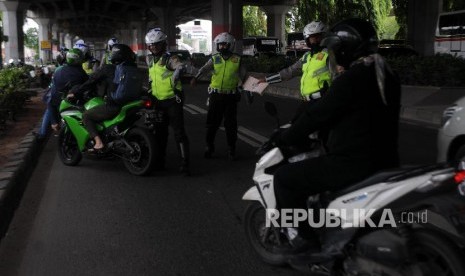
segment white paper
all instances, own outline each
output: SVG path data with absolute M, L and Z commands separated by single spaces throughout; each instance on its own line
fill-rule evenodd
M 259 80 L 251 76 L 249 76 L 245 82 L 243 86 L 243 89 L 248 91 L 257 93 L 261 95 L 266 87 L 268 86 L 268 83 L 265 82 L 259 83 L 258 84 Z

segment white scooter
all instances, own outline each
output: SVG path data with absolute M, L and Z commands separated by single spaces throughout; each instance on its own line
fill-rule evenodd
M 253 178 L 255 185 L 243 195 L 243 200 L 252 201 L 245 212 L 244 223 L 247 238 L 252 248 L 264 262 L 273 265 L 282 265 L 289 264 L 295 268 L 308 272 L 317 272 L 329 275 L 422 275 L 444 275 L 465 276 L 465 169 L 457 170 L 445 164 L 411 168 L 402 168 L 378 173 L 341 191 L 324 193 L 309 197 L 308 208 L 312 210 L 324 210 L 320 216 L 332 217 L 333 222 L 338 221 L 337 227 L 330 227 L 326 224 L 314 230 L 321 244 L 321 250 L 296 254 L 283 253 L 282 247 L 290 246 L 289 235 L 284 235 L 286 230 L 276 213 L 277 207 L 273 184 L 273 172 L 282 165 L 291 162 L 296 162 L 315 156 L 310 152 L 295 152 L 287 156 L 287 151 L 273 145 L 273 134 L 270 141 L 264 143 L 258 151 L 265 152 L 257 162 Z M 269 114 L 277 118 L 277 109 L 272 103 L 265 103 L 265 108 Z M 294 216 L 294 221 L 305 216 Z

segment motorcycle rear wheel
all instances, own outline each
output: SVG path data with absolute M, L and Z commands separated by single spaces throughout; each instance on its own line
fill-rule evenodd
M 58 140 L 58 154 L 63 164 L 69 166 L 76 166 L 80 162 L 82 158 L 82 154 L 78 147 L 77 140 L 69 129 L 65 124 L 61 129 L 59 133 Z
M 132 128 L 125 137 L 126 141 L 134 148 L 134 153 L 125 155 L 123 161 L 126 168 L 131 174 L 140 176 L 149 174 L 152 170 L 157 149 L 155 143 L 155 139 L 152 133 L 147 130 L 139 128 Z
M 275 246 L 279 246 L 278 240 L 283 240 L 279 235 L 279 230 L 272 227 L 266 227 L 266 221 L 265 219 L 266 211 L 260 203 L 255 201 L 250 204 L 245 211 L 244 220 L 245 233 L 248 241 L 254 251 L 262 261 L 271 265 L 280 266 L 287 264 L 287 256 L 274 250 Z
M 415 231 L 412 236 L 412 249 L 415 260 L 415 263 L 427 267 L 428 275 L 455 276 L 460 276 L 465 275 L 464 254 L 456 245 L 436 233 L 427 231 Z

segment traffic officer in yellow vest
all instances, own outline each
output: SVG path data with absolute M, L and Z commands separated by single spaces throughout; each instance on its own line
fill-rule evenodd
M 182 161 L 180 168 L 180 172 L 186 176 L 190 174 L 189 169 L 189 141 L 184 126 L 184 115 L 183 111 L 184 97 L 180 77 L 185 69 L 183 64 L 177 55 L 171 55 L 167 50 L 167 35 L 157 28 L 148 31 L 145 37 L 145 41 L 151 54 L 147 58 L 149 70 L 149 80 L 151 84 L 151 92 L 155 99 L 154 106 L 156 113 L 157 120 L 155 124 L 155 134 L 159 148 L 159 154 L 157 157 L 156 164 L 158 169 L 163 169 L 165 161 L 168 132 L 168 126 L 172 127 L 175 139 Z
M 92 56 L 90 52 L 89 47 L 82 39 L 78 39 L 73 47 L 74 48 L 81 50 L 84 55 L 84 62 L 82 63 L 82 67 L 85 72 L 89 75 L 93 73 L 95 68 L 96 59 Z
M 108 40 L 106 50 L 102 59 L 100 63 L 99 68 L 101 68 L 106 64 L 111 64 L 110 58 L 113 45 L 117 44 L 119 43 L 118 39 L 113 37 Z
M 238 87 L 244 79 L 246 74 L 246 69 L 241 63 L 241 56 L 232 52 L 235 42 L 234 37 L 225 31 L 216 36 L 214 40 L 218 52 L 212 56 L 191 81 L 191 85 L 195 85 L 197 80 L 202 74 L 213 71 L 210 84 L 208 88 L 209 98 L 209 102 L 206 125 L 207 129 L 206 138 L 206 149 L 204 155 L 205 158 L 210 158 L 215 150 L 214 143 L 215 135 L 224 117 L 224 124 L 229 151 L 228 150 L 229 159 L 235 159 L 237 134 L 237 104 L 241 96 Z
M 307 105 L 322 97 L 330 85 L 331 79 L 328 63 L 328 52 L 319 45 L 325 32 L 326 32 L 327 28 L 325 24 L 319 21 L 314 21 L 304 26 L 303 34 L 306 44 L 311 50 L 303 55 L 304 56 L 291 66 L 282 70 L 278 73 L 267 77 L 259 79 L 259 82 L 275 83 L 288 80 L 298 75 L 302 75 L 300 89 L 303 102 L 299 107 L 293 120 L 294 121 Z

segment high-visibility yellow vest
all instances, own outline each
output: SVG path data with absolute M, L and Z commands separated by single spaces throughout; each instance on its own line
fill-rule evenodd
M 239 82 L 239 78 L 237 73 L 239 69 L 240 65 L 241 57 L 235 53 L 231 57 L 226 60 L 219 54 L 212 55 L 212 58 L 214 71 L 212 75 L 211 80 L 210 87 L 215 89 L 222 90 L 235 90 Z
M 158 100 L 162 100 L 169 99 L 175 97 L 174 86 L 172 82 L 172 78 L 174 71 L 168 69 L 166 64 L 162 64 L 162 57 L 158 61 L 153 63 L 149 70 L 149 77 L 151 81 L 152 95 L 156 97 Z M 180 81 L 177 81 L 175 89 L 180 91 L 182 90 L 182 86 Z
M 103 62 L 105 64 L 111 64 L 110 57 L 110 52 L 106 51 L 104 55 L 102 63 Z
M 320 91 L 323 87 L 325 81 L 329 86 L 331 79 L 330 73 L 327 66 L 327 62 L 328 54 L 326 50 L 316 53 L 312 56 L 310 52 L 305 53 L 302 59 L 302 70 L 303 74 L 301 80 L 301 92 L 302 96 L 307 96 L 313 93 Z
M 92 65 L 91 65 L 90 61 L 86 61 L 82 63 L 82 67 L 85 72 L 89 75 L 93 73 Z

